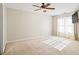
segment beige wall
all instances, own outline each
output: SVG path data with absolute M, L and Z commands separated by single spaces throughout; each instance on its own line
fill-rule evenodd
M 52 16 L 52 35 L 56 36 L 57 34 L 57 17 L 56 16 Z
M 7 40 L 10 41 L 19 40 L 25 38 L 30 38 L 35 37 L 46 36 L 51 35 L 51 31 L 52 21 L 52 17 L 50 16 L 45 15 L 41 14 L 33 13 L 34 12 L 30 13 L 32 12 L 27 12 L 13 9 L 7 8 L 6 10 L 7 12 L 6 13 L 7 17 L 6 15 L 7 19 L 7 22 L 6 20 L 7 26 L 6 25 L 7 31 Z

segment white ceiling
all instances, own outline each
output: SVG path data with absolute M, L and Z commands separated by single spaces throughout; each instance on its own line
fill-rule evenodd
M 52 10 L 47 12 L 44 14 L 52 15 L 52 16 L 61 14 L 66 13 L 72 12 L 73 11 L 78 8 L 79 4 L 77 3 L 51 3 L 51 7 L 54 7 L 55 9 L 56 10 Z M 41 11 L 43 10 L 35 11 L 34 10 L 39 8 L 32 6 L 35 5 L 39 5 L 40 6 L 42 4 L 38 3 L 8 3 L 5 5 L 9 8 L 12 8 L 21 10 L 34 12 L 41 13 L 45 13 L 43 12 Z

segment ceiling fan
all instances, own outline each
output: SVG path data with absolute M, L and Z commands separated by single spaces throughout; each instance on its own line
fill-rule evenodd
M 32 6 L 40 8 L 33 11 L 37 11 L 43 9 L 43 12 L 46 12 L 48 10 L 55 10 L 55 8 L 50 7 L 52 8 L 48 7 L 52 4 L 48 3 L 42 3 L 41 6 L 35 5 Z

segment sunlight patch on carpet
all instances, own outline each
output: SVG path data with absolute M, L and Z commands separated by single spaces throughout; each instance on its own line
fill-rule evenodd
M 63 49 L 69 45 L 74 43 L 73 42 L 73 41 L 69 39 L 57 37 L 52 37 L 48 39 L 42 42 L 49 45 L 47 46 L 52 46 L 54 48 L 58 49 L 59 51 L 63 51 L 61 50 Z

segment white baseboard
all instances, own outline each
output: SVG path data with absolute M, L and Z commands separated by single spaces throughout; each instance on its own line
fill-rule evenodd
M 16 39 L 18 40 L 7 41 L 7 43 L 17 42 L 18 41 L 23 41 L 27 39 Z
M 37 37 L 32 37 L 21 39 L 20 39 L 9 41 L 6 42 L 9 43 L 21 41 L 33 39 L 42 39 L 47 37 L 49 36 L 39 36 Z

